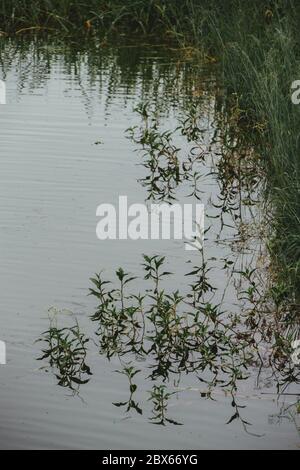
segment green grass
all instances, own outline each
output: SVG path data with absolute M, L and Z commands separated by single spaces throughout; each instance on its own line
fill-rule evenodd
M 272 227 L 272 233 L 269 247 L 276 267 L 278 280 L 284 280 L 287 290 L 295 302 L 299 303 L 300 289 L 300 165 L 299 146 L 300 108 L 291 103 L 291 83 L 300 76 L 299 47 L 298 31 L 300 24 L 300 5 L 295 2 L 278 2 L 273 2 L 273 10 L 265 9 L 263 5 L 272 2 L 261 2 L 255 6 L 256 2 L 252 2 L 253 10 L 250 23 L 248 13 L 241 8 L 236 10 L 235 19 L 231 18 L 232 24 L 237 24 L 236 28 L 232 28 L 224 19 L 211 17 L 211 47 L 215 48 L 222 61 L 223 80 L 228 90 L 237 93 L 240 107 L 246 123 L 247 139 L 254 144 L 261 157 L 261 162 L 267 176 L 267 196 L 273 207 L 273 216 L 269 220 Z M 217 46 L 213 41 L 217 38 Z
M 178 33 L 179 22 L 184 16 L 189 14 L 189 2 L 175 0 L 171 1 L 149 0 L 91 0 L 87 1 L 61 0 L 2 0 L 0 10 L 2 30 L 7 32 L 18 31 L 24 28 L 39 27 L 71 32 L 85 30 L 90 26 L 85 23 L 89 21 L 92 28 L 97 34 L 102 33 L 104 28 L 106 32 L 128 31 L 149 34 L 165 33 L 169 27 Z
M 174 43 L 181 47 L 190 47 L 216 57 L 220 64 L 223 75 L 223 83 L 228 97 L 236 92 L 241 113 L 241 129 L 250 145 L 254 145 L 261 156 L 261 163 L 267 175 L 267 197 L 272 206 L 273 214 L 268 221 L 272 229 L 269 246 L 278 279 L 284 281 L 288 293 L 299 305 L 300 289 L 300 162 L 299 154 L 300 108 L 292 104 L 290 87 L 293 80 L 300 79 L 299 41 L 300 13 L 300 3 L 296 0 L 253 0 L 249 2 L 238 0 L 227 0 L 223 2 L 214 0 L 40 0 L 2 0 L 0 6 L 0 30 L 5 34 L 12 35 L 39 30 L 74 36 L 88 35 L 108 39 L 125 33 L 151 38 L 156 41 Z

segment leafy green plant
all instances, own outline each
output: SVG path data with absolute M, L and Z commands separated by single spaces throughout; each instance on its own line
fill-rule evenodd
M 86 363 L 87 347 L 89 340 L 81 331 L 77 322 L 72 328 L 58 328 L 53 318 L 49 329 L 43 333 L 39 341 L 46 344 L 42 350 L 43 355 L 37 360 L 47 360 L 51 368 L 55 371 L 55 375 L 60 386 L 69 388 L 73 393 L 77 393 L 80 386 L 89 382 L 89 378 L 92 374 L 90 368 Z
M 180 425 L 182 424 L 166 416 L 168 406 L 167 405 L 169 398 L 175 393 L 168 393 L 165 386 L 163 385 L 158 386 L 154 385 L 151 391 L 149 400 L 151 400 L 153 404 L 153 415 L 150 419 L 153 423 L 153 424 L 165 426 L 166 423 L 170 423 L 176 425 Z
M 123 402 L 113 403 L 114 406 L 119 407 L 126 407 L 126 412 L 128 412 L 132 409 L 134 409 L 137 413 L 142 415 L 143 413 L 137 402 L 134 401 L 133 397 L 137 389 L 137 385 L 133 383 L 133 379 L 140 371 L 131 366 L 124 366 L 124 368 L 120 371 L 115 371 L 122 374 L 126 376 L 129 382 L 129 386 L 130 396 L 128 400 L 129 401 Z

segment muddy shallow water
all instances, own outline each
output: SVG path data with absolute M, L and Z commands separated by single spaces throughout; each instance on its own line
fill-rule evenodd
M 151 48 L 121 48 L 83 52 L 65 51 L 63 47 L 37 43 L 16 44 L 7 42 L 1 49 L 0 78 L 6 81 L 8 104 L 0 106 L 0 229 L 1 251 L 0 276 L 1 296 L 0 337 L 7 344 L 7 366 L 0 366 L 0 448 L 53 449 L 176 448 L 180 449 L 249 448 L 297 448 L 299 440 L 295 425 L 289 414 L 280 415 L 285 400 L 274 395 L 263 395 L 255 386 L 255 377 L 244 385 L 241 394 L 247 419 L 258 437 L 247 434 L 238 421 L 225 425 L 231 413 L 229 399 L 220 393 L 215 402 L 199 398 L 199 383 L 188 377 L 184 385 L 192 387 L 172 399 L 169 408 L 172 418 L 182 422 L 183 426 L 153 426 L 147 419 L 149 382 L 137 379 L 141 398 L 146 403 L 143 416 L 133 413 L 126 414 L 111 403 L 127 400 L 128 388 L 123 376 L 114 372 L 120 365 L 114 358 L 109 362 L 94 350 L 90 352 L 89 362 L 93 369 L 93 379 L 81 389 L 80 396 L 74 396 L 64 388 L 58 387 L 52 374 L 39 369 L 40 344 L 34 342 L 48 326 L 47 309 L 54 307 L 60 310 L 59 319 L 62 325 L 75 315 L 81 327 L 89 334 L 94 330 L 89 318 L 95 308 L 95 300 L 87 296 L 90 276 L 104 268 L 109 277 L 120 265 L 133 273 L 141 273 L 141 257 L 144 252 L 167 255 L 169 269 L 176 274 L 165 283 L 169 287 L 186 285 L 184 264 L 189 260 L 195 261 L 191 252 L 185 251 L 182 241 L 99 241 L 96 236 L 96 207 L 101 203 L 117 203 L 119 195 L 127 195 L 130 203 L 145 201 L 145 190 L 138 182 L 145 172 L 132 142 L 126 138 L 125 129 L 140 122 L 133 108 L 146 99 L 160 110 L 162 126 L 175 129 L 179 115 L 199 88 L 206 98 L 202 119 L 208 141 L 214 131 L 214 71 L 205 65 L 197 70 L 196 79 L 190 63 Z M 220 189 L 211 172 L 212 160 L 206 168 L 201 182 L 202 200 L 207 206 Z M 225 229 L 222 244 L 209 239 L 204 247 L 207 253 L 219 260 L 232 251 L 226 240 L 235 236 L 231 229 Z M 214 282 L 221 297 L 227 280 L 226 271 L 215 269 Z M 233 285 L 229 285 L 223 302 L 228 307 L 238 309 Z M 185 201 L 184 191 L 179 191 L 178 200 Z

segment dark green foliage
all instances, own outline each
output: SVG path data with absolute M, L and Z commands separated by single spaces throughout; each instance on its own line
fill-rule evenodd
M 71 389 L 74 393 L 78 392 L 79 386 L 89 382 L 89 376 L 92 375 L 90 368 L 86 363 L 87 345 L 89 339 L 81 332 L 77 323 L 72 328 L 57 328 L 52 319 L 50 329 L 45 331 L 39 340 L 46 344 L 46 347 L 42 350 L 43 354 L 38 360 L 47 360 L 53 369 L 59 385 Z

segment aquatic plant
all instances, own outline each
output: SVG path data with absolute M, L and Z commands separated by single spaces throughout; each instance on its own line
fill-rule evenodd
M 143 404 L 135 398 L 139 388 L 133 379 L 138 375 L 148 382 L 153 383 L 149 399 L 153 405 L 153 412 L 149 419 L 156 424 L 181 424 L 167 415 L 168 404 L 172 397 L 185 390 L 184 377 L 190 376 L 199 388 L 199 396 L 206 399 L 213 399 L 219 391 L 230 397 L 234 412 L 228 420 L 228 425 L 237 418 L 248 433 L 250 424 L 244 417 L 245 410 L 239 399 L 239 384 L 256 374 L 257 384 L 263 383 L 262 370 L 276 386 L 278 395 L 285 393 L 288 385 L 300 383 L 300 369 L 292 360 L 292 343 L 295 338 L 295 331 L 287 332 L 287 325 L 293 324 L 285 292 L 276 285 L 267 286 L 257 270 L 248 268 L 238 273 L 241 280 L 239 290 L 240 312 L 224 310 L 221 303 L 214 303 L 215 290 L 211 280 L 214 268 L 212 259 L 206 260 L 201 250 L 199 261 L 193 269 L 186 274 L 190 280 L 188 292 L 167 292 L 164 287 L 164 280 L 173 274 L 165 268 L 165 257 L 144 255 L 143 263 L 145 287 L 142 294 L 132 291 L 136 278 L 120 268 L 116 271 L 117 284 L 106 281 L 101 273 L 92 278 L 90 293 L 97 301 L 97 308 L 91 319 L 96 326 L 95 334 L 98 339 L 98 352 L 110 359 L 119 359 L 121 368 L 117 372 L 127 377 L 130 394 L 128 400 L 114 403 L 119 408 L 124 408 L 127 414 L 133 409 L 139 414 L 143 414 Z M 40 359 L 47 361 L 54 370 L 59 385 L 78 391 L 80 386 L 89 381 L 81 376 L 92 374 L 86 363 L 86 339 L 76 323 L 76 327 L 59 329 L 52 324 L 40 339 L 47 344 Z M 232 262 L 226 259 L 224 269 L 231 267 Z
M 38 341 L 46 344 L 42 350 L 43 355 L 37 359 L 43 361 L 47 360 L 50 366 L 53 370 L 59 386 L 66 387 L 76 394 L 80 386 L 89 382 L 89 378 L 92 374 L 90 368 L 86 363 L 87 347 L 89 340 L 80 330 L 77 320 L 73 327 L 58 328 L 56 319 L 52 318 L 50 321 L 50 328 L 44 332 Z
M 238 417 L 246 427 L 248 423 L 241 417 L 240 406 L 237 402 L 238 383 L 248 378 L 256 366 L 259 380 L 261 368 L 269 368 L 280 393 L 291 383 L 299 382 L 299 370 L 291 359 L 291 348 L 292 334 L 289 338 L 286 334 L 287 311 L 284 296 L 278 297 L 273 287 L 265 292 L 260 291 L 256 270 L 248 270 L 240 273 L 246 284 L 240 292 L 240 300 L 245 306 L 241 314 L 223 311 L 221 305 L 212 303 L 214 289 L 209 279 L 209 268 L 203 258 L 201 268 L 197 266 L 186 275 L 191 277 L 190 292 L 184 295 L 177 291 L 168 294 L 162 287 L 164 277 L 171 276 L 170 272 L 164 270 L 165 257 L 155 256 L 151 257 L 144 255 L 145 281 L 152 281 L 152 288 L 145 288 L 145 295 L 125 293 L 120 297 L 120 289 L 112 289 L 103 297 L 102 285 L 105 281 L 98 279 L 99 288 L 91 293 L 101 300 L 96 312 L 91 318 L 98 326 L 97 334 L 100 340 L 100 352 L 110 358 L 114 355 L 119 355 L 121 362 L 145 358 L 147 378 L 156 383 L 151 396 L 155 399 L 157 412 L 158 403 L 165 391 L 156 381 L 169 382 L 176 379 L 178 385 L 183 374 L 193 374 L 201 383 L 206 385 L 205 397 L 211 397 L 216 388 L 224 389 L 232 396 L 235 412 L 230 422 Z M 107 296 L 109 296 L 109 310 L 107 306 Z M 117 320 L 114 312 L 119 312 Z M 170 398 L 172 394 L 165 397 Z
M 137 389 L 137 385 L 133 383 L 133 379 L 135 375 L 136 375 L 141 371 L 136 369 L 132 366 L 124 366 L 122 370 L 115 371 L 126 376 L 129 382 L 129 386 L 130 396 L 128 400 L 129 401 L 123 402 L 113 403 L 114 406 L 119 407 L 126 407 L 126 412 L 128 412 L 132 409 L 133 409 L 138 413 L 142 415 L 143 413 L 142 409 L 139 406 L 134 400 L 133 397 Z
M 192 100 L 192 115 L 185 111 L 185 117 L 180 120 L 176 129 L 169 130 L 162 130 L 159 128 L 158 119 L 149 102 L 141 103 L 134 111 L 138 113 L 142 118 L 140 126 L 134 126 L 126 130 L 127 137 L 135 144 L 138 145 L 137 151 L 141 154 L 142 164 L 146 171 L 146 176 L 140 180 L 141 185 L 146 188 L 147 194 L 147 200 L 156 201 L 165 201 L 170 203 L 176 199 L 176 191 L 184 182 L 188 182 L 191 193 L 186 196 L 200 199 L 200 190 L 198 186 L 201 175 L 199 167 L 199 163 L 203 163 L 208 152 L 200 148 L 201 136 L 204 129 L 200 129 L 198 121 L 195 116 L 197 108 L 198 116 L 203 114 L 204 109 L 194 105 Z M 181 149 L 174 142 L 178 131 L 191 142 L 192 137 L 197 137 L 197 141 L 194 141 L 189 153 L 184 159 L 181 154 Z
M 152 415 L 150 419 L 153 424 L 165 426 L 167 422 L 174 425 L 180 425 L 182 424 L 170 418 L 166 415 L 168 407 L 168 401 L 175 392 L 171 393 L 167 392 L 165 385 L 154 385 L 150 393 L 149 401 L 150 399 L 153 404 L 153 408 Z

